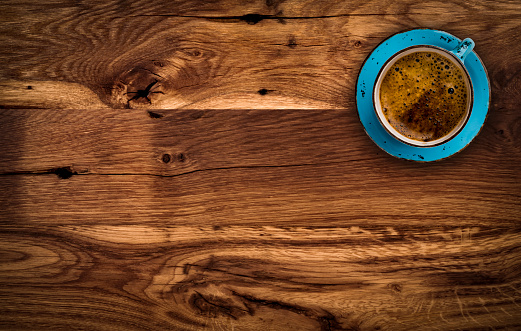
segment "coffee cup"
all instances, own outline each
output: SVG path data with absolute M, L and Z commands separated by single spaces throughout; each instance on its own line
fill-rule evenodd
M 373 88 L 373 101 L 376 114 L 382 125 L 391 136 L 404 143 L 419 147 L 429 147 L 443 144 L 456 136 L 466 124 L 472 110 L 473 100 L 473 90 L 470 76 L 464 64 L 466 56 L 474 49 L 474 42 L 468 38 L 458 44 L 454 49 L 450 50 L 431 45 L 419 45 L 406 48 L 398 52 L 389 58 L 378 74 Z

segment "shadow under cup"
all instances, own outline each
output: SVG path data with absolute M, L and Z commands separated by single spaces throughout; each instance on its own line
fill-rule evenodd
M 373 98 L 376 114 L 383 127 L 395 138 L 407 144 L 419 147 L 429 147 L 438 145 L 448 141 L 457 135 L 465 125 L 470 115 L 473 102 L 473 90 L 470 77 L 464 65 L 464 60 L 473 48 L 474 44 L 472 40 L 466 39 L 451 51 L 431 45 L 415 46 L 405 49 L 392 56 L 382 68 L 377 76 L 373 93 Z

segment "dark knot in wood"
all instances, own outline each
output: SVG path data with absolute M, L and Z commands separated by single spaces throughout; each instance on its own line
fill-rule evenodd
M 129 106 L 130 102 L 138 99 L 143 98 L 147 100 L 150 105 L 152 103 L 149 97 L 151 93 L 152 94 L 156 93 L 165 94 L 161 91 L 152 91 L 153 87 L 159 82 L 155 79 L 153 82 L 148 85 L 145 89 L 139 89 L 136 91 L 127 92 L 126 94 L 134 94 L 127 102 L 127 106 Z
M 72 168 L 68 166 L 66 167 L 62 167 L 54 169 L 53 171 L 59 178 L 64 179 L 68 179 L 74 175 L 78 173 L 76 172 L 75 172 L 71 169 Z

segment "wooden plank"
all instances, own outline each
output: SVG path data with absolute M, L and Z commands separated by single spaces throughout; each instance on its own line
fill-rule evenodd
M 336 227 L 332 228 L 237 226 L 215 228 L 207 225 L 162 227 L 140 226 L 93 226 L 77 224 L 72 226 L 12 227 L 2 226 L 0 249 L 3 263 L 0 268 L 0 283 L 10 285 L 0 287 L 0 296 L 5 299 L 0 307 L 2 328 L 71 329 L 171 329 L 182 330 L 205 329 L 247 330 L 260 328 L 282 330 L 352 330 L 465 329 L 499 328 L 516 329 L 521 327 L 520 235 L 519 228 L 504 230 L 493 225 L 481 228 L 463 228 L 458 225 L 441 228 L 435 225 L 395 227 Z
M 421 164 L 394 159 L 378 149 L 365 134 L 353 113 L 346 111 L 286 110 L 222 111 L 158 111 L 152 119 L 146 111 L 92 110 L 9 110 L 1 111 L 5 151 L 1 161 L 3 194 L 0 200 L 5 207 L 0 213 L 8 223 L 69 224 L 168 224 L 185 225 L 194 223 L 219 225 L 246 224 L 308 225 L 369 224 L 397 225 L 405 220 L 411 224 L 430 222 L 440 225 L 455 223 L 479 226 L 490 224 L 518 224 L 521 207 L 521 181 L 518 166 L 521 159 L 519 113 L 503 112 L 511 116 L 491 115 L 501 131 L 489 127 L 463 152 L 451 159 L 432 164 Z
M 511 107 L 491 111 L 482 131 L 470 145 L 455 157 L 425 166 L 394 159 L 378 148 L 365 133 L 353 105 L 347 110 L 149 110 L 0 110 L 0 139 L 3 144 L 3 151 L 0 155 L 0 174 L 23 172 L 44 173 L 56 168 L 65 167 L 82 174 L 142 174 L 171 176 L 197 171 L 225 168 L 272 167 L 316 165 L 338 165 L 344 174 L 356 163 L 375 170 L 365 170 L 369 174 L 386 164 L 390 171 L 398 171 L 397 179 L 402 179 L 409 174 L 430 178 L 446 176 L 467 180 L 474 178 L 491 178 L 490 182 L 501 182 L 503 177 L 518 176 L 518 165 L 521 157 L 520 114 L 510 98 Z
M 137 1 L 128 6 L 113 0 L 100 3 L 87 1 L 79 3 L 57 2 L 52 6 L 15 1 L 1 4 L 0 45 L 0 61 L 10 64 L 0 68 L 0 105 L 6 108 L 34 107 L 39 108 L 193 108 L 343 108 L 353 100 L 355 81 L 362 62 L 374 47 L 391 34 L 410 28 L 425 27 L 445 30 L 462 38 L 471 37 L 477 42 L 476 50 L 490 70 L 491 77 L 504 85 L 493 85 L 493 94 L 498 95 L 512 88 L 519 97 L 516 78 L 521 70 L 521 61 L 515 61 L 521 53 L 521 32 L 520 3 L 505 1 L 459 2 L 418 4 L 413 0 L 388 2 L 370 1 L 362 5 L 354 2 L 278 1 L 255 1 L 244 4 L 222 1 L 203 3 L 191 1 Z M 162 93 L 151 94 L 151 103 L 142 97 L 131 101 L 128 93 L 144 89 L 157 80 L 153 91 Z M 497 56 L 497 49 L 501 49 L 502 56 Z M 265 16 L 242 16 L 256 14 Z
M 350 167 L 350 172 L 340 173 L 338 165 L 299 168 L 269 169 L 239 169 L 231 171 L 211 171 L 178 177 L 77 175 L 65 181 L 54 175 L 5 177 L 0 178 L 0 182 L 4 190 L 1 201 L 3 207 L 0 216 L 5 224 L 144 224 L 165 225 L 210 224 L 219 226 L 236 224 L 289 225 L 307 226 L 372 225 L 427 224 L 441 226 L 456 224 L 468 226 L 496 225 L 513 226 L 519 223 L 520 201 L 520 183 L 512 179 L 505 179 L 499 184 L 466 181 L 449 178 L 441 180 L 412 176 L 410 181 L 403 177 L 384 185 L 375 173 L 366 173 L 366 168 Z M 353 180 L 353 170 L 355 176 L 366 175 L 364 179 Z M 382 176 L 395 174 L 384 170 Z

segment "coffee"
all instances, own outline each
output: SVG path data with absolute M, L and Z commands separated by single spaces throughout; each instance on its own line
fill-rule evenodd
M 416 141 L 428 142 L 442 138 L 454 131 L 466 117 L 470 99 L 465 73 L 461 69 L 454 61 L 434 51 L 418 51 L 406 55 L 398 59 L 387 71 L 381 82 L 379 97 L 382 111 L 386 119 L 393 128 L 403 136 Z

